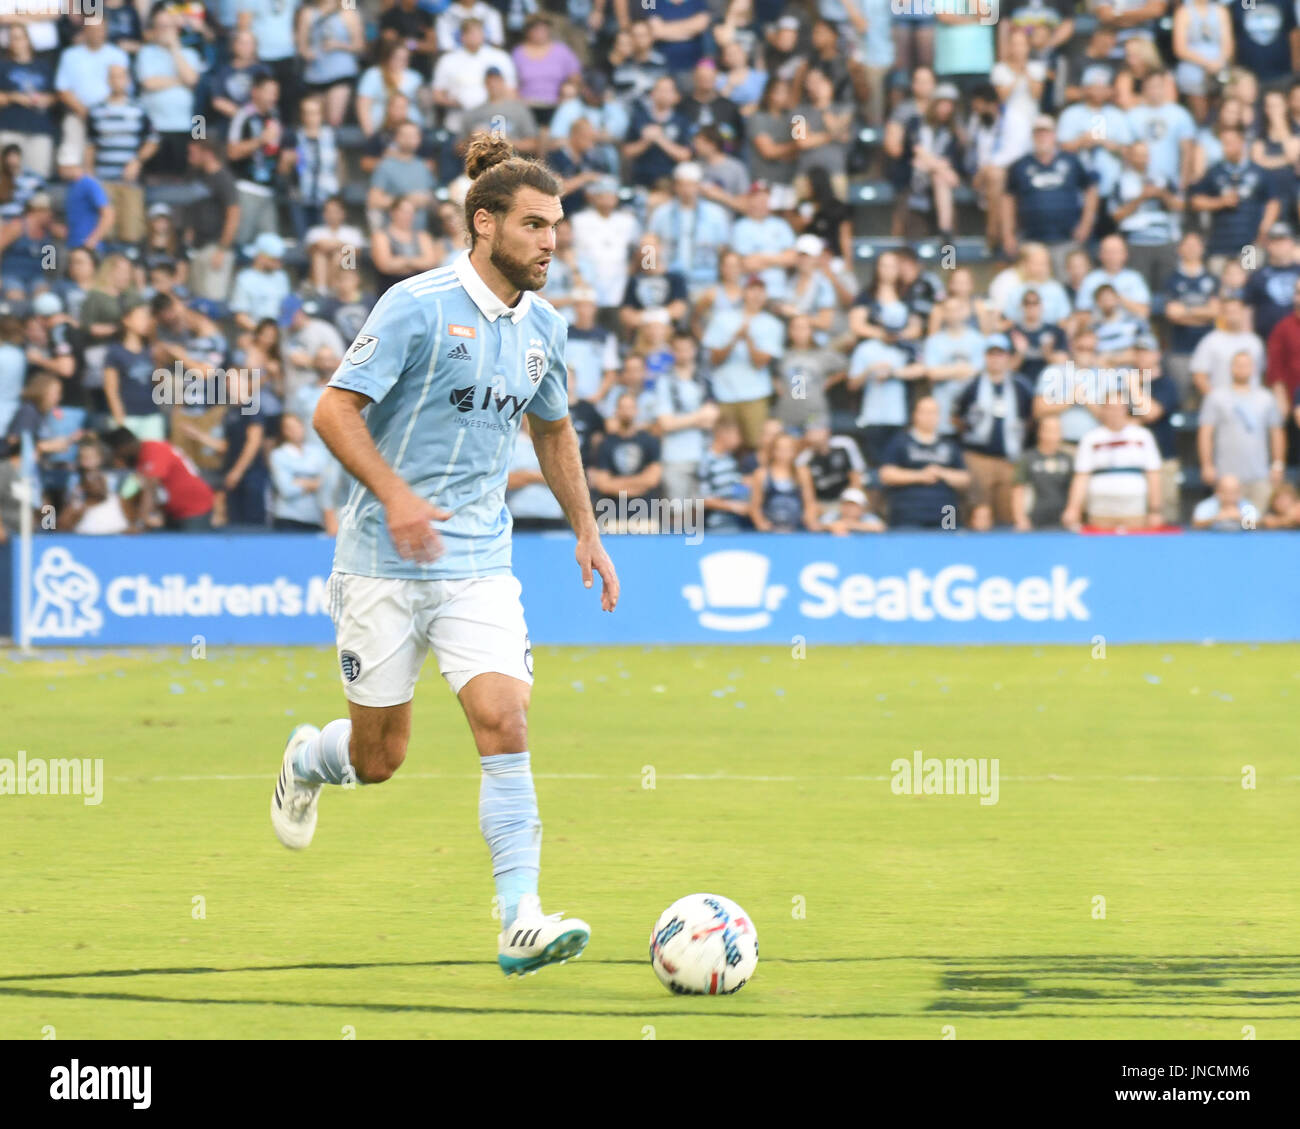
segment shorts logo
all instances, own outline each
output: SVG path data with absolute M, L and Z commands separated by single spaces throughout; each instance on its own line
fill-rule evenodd
M 358 336 L 346 355 L 349 362 L 354 365 L 361 365 L 370 359 L 375 353 L 378 343 L 378 337 L 363 334 Z
M 539 384 L 545 373 L 547 364 L 546 352 L 536 348 L 530 348 L 525 352 L 524 365 L 525 371 L 531 384 L 535 386 Z
M 531 677 L 534 673 L 534 664 L 533 655 L 531 649 L 530 637 L 526 634 L 525 641 L 524 664 L 528 673 Z
M 454 324 L 449 324 L 448 331 L 451 336 L 473 339 L 476 337 L 476 330 L 472 327 L 463 326 Z
M 362 667 L 360 658 L 353 652 L 344 650 L 340 655 L 341 670 L 345 681 L 349 684 L 354 683 L 360 675 Z

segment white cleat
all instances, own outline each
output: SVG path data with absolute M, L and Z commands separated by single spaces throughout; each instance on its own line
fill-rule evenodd
M 322 786 L 305 784 L 295 778 L 293 767 L 294 756 L 303 743 L 320 734 L 316 726 L 303 724 L 296 727 L 290 735 L 283 755 L 281 772 L 272 797 L 270 811 L 273 829 L 280 842 L 288 848 L 299 850 L 310 845 L 316 828 L 318 799 Z
M 581 955 L 590 938 L 590 926 L 578 919 L 565 919 L 561 913 L 543 916 L 538 895 L 525 895 L 520 902 L 515 922 L 499 935 L 499 964 L 506 976 L 530 974 L 549 964 L 564 963 Z

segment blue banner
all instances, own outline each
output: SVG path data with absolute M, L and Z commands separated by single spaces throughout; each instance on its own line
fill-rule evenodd
M 521 581 L 532 641 L 553 644 L 790 643 L 797 635 L 812 643 L 960 644 L 1086 642 L 1099 633 L 1112 643 L 1220 640 L 1266 642 L 1300 640 L 1300 533 L 1263 532 L 1112 536 L 938 532 L 837 537 L 806 534 L 705 535 L 695 544 L 678 536 L 617 536 L 604 539 L 621 577 L 623 595 L 614 615 L 599 611 L 599 588 L 583 589 L 570 535 L 520 534 L 514 538 L 514 571 Z M 30 602 L 34 644 L 189 644 L 199 634 L 210 644 L 327 644 L 334 639 L 325 596 L 333 543 L 321 535 L 156 534 L 140 537 L 37 537 Z M 15 621 L 20 600 L 13 577 Z

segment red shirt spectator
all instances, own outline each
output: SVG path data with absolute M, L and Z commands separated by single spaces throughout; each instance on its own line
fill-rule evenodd
M 166 516 L 176 522 L 204 515 L 212 511 L 214 495 L 187 457 L 166 441 L 142 441 L 136 468 L 138 474 L 158 481 L 167 492 L 167 499 L 163 506 Z
M 135 471 L 140 481 L 139 499 L 131 531 L 147 529 L 153 525 L 160 486 L 167 493 L 162 508 L 168 527 L 187 531 L 210 529 L 214 495 L 188 457 L 168 442 L 159 440 L 141 440 L 125 427 L 110 432 L 106 440 L 115 464 Z
M 1266 383 L 1276 391 L 1280 385 L 1285 395 L 1281 402 L 1284 415 L 1289 413 L 1289 409 L 1300 387 L 1300 283 L 1296 284 L 1292 312 L 1281 319 L 1270 333 L 1267 344 L 1267 360 Z

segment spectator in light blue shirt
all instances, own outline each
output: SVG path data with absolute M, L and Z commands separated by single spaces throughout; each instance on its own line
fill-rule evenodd
M 598 309 L 596 293 L 588 287 L 574 289 L 572 296 L 575 319 L 567 334 L 565 360 L 569 373 L 569 391 L 571 399 L 598 402 L 608 395 L 615 382 L 620 365 L 616 335 L 597 325 Z
M 296 46 L 294 28 L 300 0 L 236 0 L 236 9 L 238 13 L 238 24 L 249 28 L 257 39 L 259 59 L 268 64 L 296 58 Z M 277 78 L 281 78 L 282 88 L 284 83 L 277 69 Z
M 22 323 L 10 314 L 0 315 L 0 436 L 4 436 L 12 419 L 17 412 L 23 387 L 26 379 L 27 365 L 26 355 L 23 347 L 24 336 Z
M 194 89 L 204 68 L 203 62 L 193 50 L 181 46 L 176 18 L 166 8 L 156 10 L 151 27 L 151 41 L 142 45 L 135 56 L 135 75 L 139 85 L 139 102 L 149 115 L 152 125 L 161 132 L 182 132 L 189 136 L 193 125 Z
M 1143 103 L 1133 107 L 1127 114 L 1132 140 L 1146 140 L 1149 153 L 1148 172 L 1155 176 L 1176 187 L 1184 185 L 1183 171 L 1185 152 L 1196 140 L 1197 126 L 1188 110 L 1173 100 L 1173 82 L 1168 72 L 1157 72 L 1147 76 L 1142 83 Z
M 1057 139 L 1062 150 L 1076 154 L 1087 169 L 1097 175 L 1100 196 L 1105 199 L 1113 190 L 1122 168 L 1121 159 L 1124 146 L 1134 140 L 1130 121 L 1125 112 L 1110 101 L 1112 82 L 1110 71 L 1106 67 L 1093 65 L 1085 68 L 1081 80 L 1083 99 L 1065 108 L 1057 122 Z
M 1198 503 L 1192 514 L 1193 528 L 1237 532 L 1256 529 L 1258 525 L 1258 511 L 1252 503 L 1242 498 L 1241 484 L 1235 476 L 1225 475 L 1219 479 L 1214 494 Z
M 78 43 L 66 49 L 61 53 L 55 79 L 55 88 L 60 94 L 71 95 L 75 102 L 64 101 L 78 116 L 84 118 L 84 111 L 106 100 L 110 94 L 109 69 L 113 66 L 120 66 L 130 71 L 132 61 L 125 51 L 107 41 L 105 24 L 101 21 L 96 23 L 87 22 L 83 28 Z
M 782 301 L 787 297 L 787 272 L 796 262 L 795 233 L 786 220 L 771 213 L 769 184 L 761 180 L 754 182 L 746 199 L 747 213 L 735 222 L 732 229 L 731 245 L 742 257 L 742 267 L 748 273 L 756 273 L 764 280 L 769 300 Z
M 781 320 L 763 310 L 767 298 L 766 289 L 761 279 L 754 275 L 746 283 L 741 308 L 721 311 L 709 320 L 701 343 L 712 367 L 711 378 L 713 396 L 722 407 L 723 414 L 738 419 L 745 446 L 755 450 L 759 447 L 773 389 L 770 364 L 784 353 L 785 329 Z
M 259 321 L 268 318 L 278 321 L 283 301 L 291 291 L 290 279 L 281 265 L 285 249 L 283 238 L 272 232 L 267 232 L 260 235 L 253 246 L 254 258 L 252 264 L 240 271 L 236 277 L 229 307 L 239 327 L 249 330 L 254 329 Z
M 164 7 L 154 12 L 149 33 L 151 41 L 142 45 L 135 56 L 135 75 L 140 88 L 139 101 L 154 128 L 161 136 L 160 150 L 151 164 L 151 170 L 169 174 L 180 174 L 188 166 L 188 145 L 194 125 L 195 90 L 205 66 L 196 52 L 181 45 L 178 19 Z
M 906 381 L 925 376 L 924 366 L 911 360 L 905 350 L 876 338 L 866 338 L 856 346 L 849 362 L 847 387 L 851 391 L 862 389 L 861 407 L 855 424 L 862 432 L 863 455 L 871 466 L 881 465 L 884 452 L 892 439 L 908 422 Z
M 674 176 L 674 198 L 658 206 L 650 216 L 648 231 L 660 239 L 668 257 L 668 270 L 683 273 L 693 294 L 700 288 L 718 281 L 718 260 L 720 252 L 731 243 L 732 226 L 726 210 L 720 205 L 700 197 L 701 167 L 693 162 L 685 162 L 677 166 Z
M 960 299 L 948 298 L 942 306 L 940 330 L 926 338 L 922 351 L 922 360 L 932 387 L 932 395 L 939 406 L 938 432 L 943 435 L 953 434 L 955 430 L 952 420 L 952 407 L 963 386 L 984 370 L 985 338 L 968 323 L 966 307 Z
M 107 41 L 107 21 L 86 22 L 81 31 L 78 43 L 65 49 L 60 56 L 54 86 L 67 112 L 64 117 L 62 141 L 55 159 L 59 165 L 72 165 L 81 163 L 86 139 L 86 123 L 89 110 L 107 100 L 110 94 L 109 69 L 116 65 L 130 72 L 131 60 L 125 51 Z
M 567 529 L 562 508 L 547 484 L 539 463 L 531 437 L 528 416 L 524 415 L 516 438 L 508 472 L 506 502 L 516 529 Z
M 333 520 L 333 507 L 329 504 L 331 468 L 322 449 L 305 443 L 305 430 L 300 419 L 295 414 L 285 413 L 281 418 L 281 443 L 270 454 L 270 472 L 273 489 L 271 509 L 274 529 L 281 531 L 320 532 Z
M 1103 285 L 1112 285 L 1125 311 L 1144 321 L 1150 316 L 1151 291 L 1141 273 L 1127 267 L 1128 245 L 1123 235 L 1113 234 L 1102 240 L 1099 250 L 1100 266 L 1084 277 L 1077 296 L 1076 309 L 1092 313 L 1097 289 Z
M 698 347 L 693 336 L 688 333 L 674 335 L 672 346 L 674 362 L 672 370 L 656 382 L 657 416 L 663 466 L 663 494 L 668 499 L 699 498 L 700 492 L 697 471 L 710 442 L 711 430 L 718 416 L 718 406 L 707 402 L 707 391 L 697 372 Z
M 572 123 L 579 117 L 587 118 L 596 130 L 594 149 L 598 151 L 606 168 L 619 168 L 619 145 L 627 134 L 630 112 L 622 102 L 615 98 L 605 99 L 608 81 L 602 72 L 591 70 L 583 77 L 579 94 L 559 103 L 550 122 L 550 133 L 553 140 L 567 140 Z

